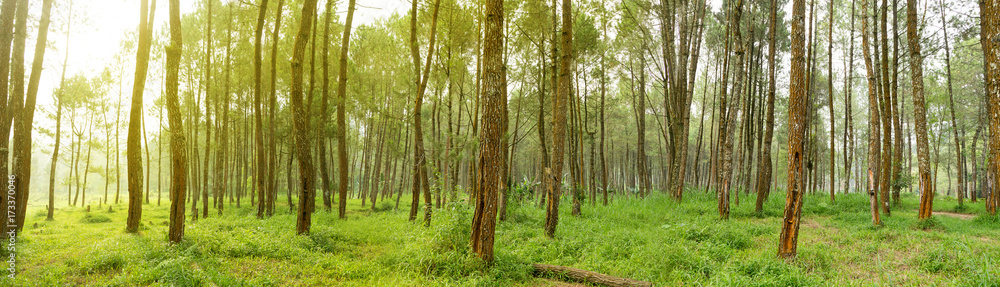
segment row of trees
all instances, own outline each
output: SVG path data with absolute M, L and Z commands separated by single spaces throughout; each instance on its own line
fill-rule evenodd
M 105 194 L 98 203 L 108 203 L 108 183 L 119 185 L 119 136 L 123 118 L 121 98 L 130 97 L 125 153 L 129 215 L 125 231 L 138 232 L 143 202 L 149 203 L 150 186 L 169 187 L 171 242 L 183 238 L 186 204 L 191 204 L 191 220 L 207 217 L 212 207 L 222 214 L 227 201 L 238 206 L 248 198 L 261 218 L 273 215 L 280 189 L 286 190 L 287 206 L 297 214 L 297 233 L 308 233 L 317 200 L 344 219 L 348 198 L 361 198 L 363 206 L 398 205 L 405 189 L 411 192 L 410 219 L 429 224 L 434 210 L 468 192 L 468 204 L 475 204 L 472 249 L 489 262 L 496 216 L 504 220 L 508 200 L 532 201 L 546 208 L 545 234 L 555 238 L 562 190 L 570 194 L 573 215 L 581 214 L 583 202 L 607 204 L 613 196 L 646 196 L 659 189 L 679 201 L 692 186 L 717 191 L 719 218 L 728 219 L 730 206 L 753 191 L 758 212 L 776 183 L 786 181 L 787 199 L 779 256 L 794 256 L 802 194 L 827 188 L 831 197 L 867 186 L 875 225 L 909 184 L 911 140 L 915 139 L 922 218 L 929 217 L 941 159 L 931 168 L 931 137 L 936 159 L 942 150 L 956 153 L 957 198 L 987 196 L 986 207 L 993 213 L 997 208 L 998 121 L 995 48 L 989 40 L 997 37 L 995 3 L 983 2 L 979 24 L 951 16 L 943 2 L 939 4 L 942 37 L 929 36 L 930 18 L 918 19 L 914 1 L 907 1 L 905 34 L 899 34 L 896 1 L 828 1 L 825 16 L 815 1 L 795 0 L 789 26 L 779 2 L 724 1 L 721 11 L 713 11 L 705 1 L 501 1 L 414 1 L 407 16 L 396 15 L 351 29 L 355 1 L 350 1 L 342 24 L 331 0 L 320 11 L 317 0 L 263 0 L 258 3 L 203 1 L 195 12 L 180 16 L 178 0 L 169 1 L 168 30 L 153 32 L 156 1 L 142 0 L 136 44 L 124 43 L 121 57 L 99 77 L 65 76 L 56 92 L 54 143 L 49 178 L 49 219 L 53 215 L 58 164 L 71 167 L 62 184 L 81 193 L 85 206 L 92 149 L 103 150 Z M 18 103 L 16 77 L 10 77 L 11 105 L 25 107 L 14 119 L 14 171 L 18 172 L 18 203 L 26 199 L 30 168 L 17 159 L 18 124 L 32 125 L 30 95 Z M 944 53 L 945 73 L 924 85 L 922 44 Z M 70 123 L 69 156 L 60 156 L 63 117 Z M 20 1 L 4 1 L 1 17 L 22 13 Z M 131 95 L 122 92 L 127 64 L 135 64 Z M 947 35 L 951 26 L 960 30 L 953 61 Z M 790 74 L 780 77 L 782 53 L 791 49 Z M 855 58 L 859 53 L 865 64 L 864 76 L 854 75 Z M 855 82 L 868 84 L 867 97 L 855 95 Z M 867 105 L 867 118 L 855 116 L 854 105 Z M 972 121 L 958 122 L 955 113 L 980 115 Z M 154 118 L 161 128 L 148 132 L 146 119 Z M 956 83 L 961 89 L 942 88 L 938 79 Z M 843 69 L 835 69 L 834 55 L 842 57 Z M 868 137 L 867 145 L 856 144 L 855 135 Z M 13 49 L 9 74 L 17 74 Z M 836 91 L 836 71 L 845 83 Z M 971 140 L 964 135 L 967 127 L 976 130 Z M 339 59 L 330 62 L 331 52 L 339 50 Z M 778 93 L 785 80 L 790 93 Z M 983 58 L 983 68 L 970 66 Z M 118 82 L 117 100 L 110 96 Z M 39 70 L 42 53 L 35 53 Z M 134 48 L 135 63 L 127 61 Z M 976 156 L 982 138 L 984 151 Z

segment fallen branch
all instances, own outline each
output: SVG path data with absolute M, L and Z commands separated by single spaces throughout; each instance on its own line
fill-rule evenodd
M 533 268 L 534 274 L 538 275 L 545 274 L 553 274 L 565 277 L 577 281 L 613 287 L 627 287 L 636 286 L 649 287 L 654 285 L 650 282 L 648 282 L 625 278 L 616 277 L 595 272 L 570 267 L 542 264 L 532 264 Z

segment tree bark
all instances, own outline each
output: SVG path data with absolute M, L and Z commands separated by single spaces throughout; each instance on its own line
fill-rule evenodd
M 907 0 L 907 36 L 910 54 L 910 64 L 913 100 L 914 104 L 914 119 L 917 142 L 918 172 L 918 179 L 920 183 L 920 203 L 918 213 L 918 219 L 928 219 L 932 214 L 932 207 L 935 187 L 930 175 L 930 170 L 926 113 L 926 108 L 924 96 L 922 59 L 918 27 L 916 0 Z
M 266 14 L 268 0 L 261 0 L 259 8 L 254 37 L 254 79 L 253 99 L 254 133 L 254 147 L 256 163 L 254 182 L 255 184 L 253 189 L 256 195 L 257 207 L 257 218 L 264 218 L 266 209 L 265 201 L 266 181 L 266 171 L 269 170 L 266 151 L 264 146 L 263 115 L 262 105 L 261 76 L 262 70 L 261 41 Z
M 868 191 L 871 207 L 873 225 L 878 226 L 882 225 L 879 208 L 879 196 L 877 186 L 880 161 L 879 137 L 880 139 L 878 100 L 878 85 L 876 79 L 876 72 L 873 61 L 873 57 L 870 52 L 869 33 L 873 33 L 869 28 L 869 21 L 867 16 L 868 10 L 868 0 L 863 0 L 862 10 L 865 14 L 862 17 L 862 49 L 864 54 L 866 71 L 868 78 L 869 132 L 868 151 L 868 167 L 867 171 L 868 181 Z
M 165 97 L 170 128 L 171 144 L 171 202 L 168 238 L 171 243 L 178 243 L 184 237 L 184 205 L 186 194 L 188 170 L 187 161 L 186 142 L 178 96 L 178 89 L 179 85 L 178 78 L 183 45 L 181 27 L 180 5 L 178 0 L 169 0 L 170 12 L 169 20 L 171 45 L 166 48 L 167 63 L 166 68 L 166 92 Z
M 760 166 L 758 170 L 757 198 L 755 204 L 755 211 L 759 213 L 763 212 L 763 204 L 766 196 L 769 192 L 771 187 L 770 180 L 772 171 L 771 160 L 771 150 L 774 128 L 774 112 L 775 86 L 775 73 L 776 35 L 777 9 L 778 9 L 776 0 L 770 0 L 770 21 L 768 40 L 769 51 L 768 52 L 768 61 L 769 73 L 766 115 L 766 124 L 763 144 L 761 147 L 761 155 Z
M 295 143 L 295 152 L 298 159 L 299 171 L 299 192 L 296 231 L 298 235 L 308 234 L 311 226 L 311 216 L 314 209 L 315 186 L 314 169 L 311 153 L 311 140 L 309 136 L 309 116 L 306 111 L 303 101 L 303 64 L 305 56 L 305 48 L 308 43 L 316 10 L 316 0 L 304 0 L 300 22 L 300 29 L 295 37 L 294 48 L 291 63 L 292 72 L 291 93 L 291 102 Z
M 15 222 L 17 233 L 22 230 L 26 216 L 27 201 L 29 193 L 31 162 L 32 130 L 34 113 L 40 80 L 51 13 L 52 0 L 47 0 L 43 2 L 41 19 L 39 23 L 33 61 L 26 94 L 23 103 L 23 107 L 19 112 L 19 118 L 14 128 L 13 156 L 11 165 L 17 175 L 15 179 Z M 24 12 L 19 11 L 18 20 L 19 30 L 22 34 L 18 40 L 20 47 L 14 47 L 14 57 L 23 57 L 23 45 L 25 29 L 27 1 L 22 0 L 19 6 Z M 10 84 L 23 85 L 23 65 L 11 71 L 11 77 L 22 77 Z M 18 92 L 24 87 L 15 87 L 15 97 L 19 97 Z M 19 66 L 24 60 L 14 62 Z
M 955 109 L 955 104 L 952 86 L 952 82 L 949 40 L 948 36 L 946 19 L 945 17 L 944 2 L 940 1 L 940 6 L 942 25 L 942 32 L 944 36 L 944 42 L 945 58 L 947 77 L 947 90 L 949 98 L 949 104 L 951 120 L 952 133 L 956 151 L 956 160 L 958 183 L 958 192 L 957 190 L 958 205 L 962 207 L 965 194 L 965 167 L 963 150 L 964 142 L 962 137 L 959 133 L 959 125 L 956 118 Z
M 507 125 L 504 119 L 507 117 L 507 102 L 505 98 L 506 80 L 506 69 L 503 61 L 504 41 L 504 25 L 503 0 L 491 0 L 486 3 L 486 14 L 483 56 L 483 87 L 481 97 L 483 101 L 482 130 L 480 137 L 479 174 L 477 178 L 479 191 L 477 192 L 472 224 L 471 248 L 478 257 L 489 264 L 493 262 L 493 249 L 498 193 L 504 182 L 502 178 L 505 158 Z
M 549 181 L 548 188 L 548 199 L 546 211 L 545 232 L 547 237 L 554 238 L 558 220 L 558 206 L 561 193 L 562 169 L 565 140 L 566 118 L 566 105 L 571 89 L 570 69 L 572 57 L 572 8 L 570 0 L 562 0 L 562 21 L 561 49 L 558 84 L 556 96 L 553 100 L 553 114 L 552 118 L 553 132 L 553 150 L 551 168 L 547 175 Z
M 791 58 L 789 110 L 788 177 L 786 201 L 779 244 L 778 256 L 782 258 L 794 258 L 796 254 L 798 234 L 800 222 L 805 174 L 805 167 L 803 157 L 803 145 L 806 126 L 804 124 L 807 112 L 806 101 L 806 84 L 804 72 L 805 61 L 804 56 L 804 31 L 805 5 L 804 0 L 794 0 L 793 5 L 791 36 Z
M 430 74 L 429 73 L 434 52 L 438 10 L 440 2 L 440 0 L 435 0 L 434 8 L 432 14 L 432 20 L 428 46 L 428 53 L 423 74 L 420 73 L 419 60 L 419 52 L 416 47 L 416 1 L 414 1 L 411 19 L 411 52 L 413 56 L 416 75 L 416 81 L 417 93 L 415 102 L 413 115 L 414 135 L 414 160 L 413 173 L 414 177 L 413 186 L 414 199 L 411 207 L 410 220 L 415 219 L 419 203 L 419 192 L 422 188 L 424 197 L 424 226 L 429 226 L 431 218 L 432 204 L 428 178 L 427 165 L 423 142 L 423 134 L 421 120 L 421 108 L 425 91 Z
M 996 171 L 1000 170 L 1000 44 L 1000 25 L 996 22 L 1000 21 L 1000 1 L 994 0 L 981 0 L 980 5 L 981 46 L 983 45 L 986 86 L 987 107 L 989 122 L 989 142 L 990 150 L 988 171 L 992 173 L 989 183 L 990 194 L 987 205 L 989 213 L 996 215 L 998 205 L 1000 205 L 1000 193 L 998 189 L 1000 185 L 1000 174 Z
M 143 106 L 142 101 L 148 67 L 151 44 L 153 16 L 155 15 L 155 0 L 150 4 L 145 0 L 141 0 L 140 30 L 136 64 L 136 69 L 132 95 L 127 140 L 126 155 L 127 159 L 129 203 L 129 208 L 126 226 L 126 233 L 137 233 L 141 219 L 142 205 L 142 170 L 140 143 L 139 145 L 141 124 L 140 119 Z
M 591 284 L 615 287 L 627 287 L 636 286 L 634 287 L 646 286 L 651 287 L 654 283 L 625 278 L 621 278 L 590 271 L 574 268 L 561 266 L 542 264 L 532 264 L 533 271 L 536 275 L 543 274 L 552 274 L 560 276 L 564 276 L 575 281 L 583 282 Z

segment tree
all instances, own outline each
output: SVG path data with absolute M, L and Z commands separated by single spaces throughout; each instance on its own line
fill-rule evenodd
M 1000 45 L 997 44 L 1000 40 L 1000 1 L 994 0 L 982 0 L 980 4 L 980 12 L 981 38 L 980 42 L 983 47 L 986 87 L 987 106 L 990 138 L 989 142 L 990 150 L 988 171 L 992 171 L 991 188 L 987 206 L 989 213 L 996 215 L 998 206 L 1000 202 L 1000 171 L 1000 135 L 1000 98 Z
M 324 127 L 319 133 L 318 138 L 318 155 L 323 194 L 322 195 L 323 203 L 326 211 L 330 211 L 332 207 L 330 195 L 332 183 L 330 179 L 327 161 L 326 143 L 328 135 Z M 329 67 L 328 63 L 329 45 L 323 45 L 322 52 L 322 89 L 320 115 L 321 123 L 324 123 L 329 117 Z M 330 43 L 330 30 L 333 1 L 327 0 L 325 5 L 324 20 L 323 43 Z M 352 12 L 348 11 L 349 16 L 353 16 Z
M 828 16 L 829 20 L 828 35 L 828 73 L 827 78 L 828 94 L 828 106 L 830 114 L 830 136 L 829 140 L 830 144 L 829 159 L 830 166 L 829 170 L 830 182 L 829 180 L 830 188 L 829 190 L 831 202 L 834 202 L 835 198 L 834 184 L 835 184 L 835 138 L 835 124 L 833 100 L 834 91 L 833 86 L 833 64 L 832 60 L 833 54 L 833 37 L 834 15 L 833 0 L 829 0 L 829 12 Z
M 797 242 L 801 213 L 805 175 L 805 162 L 803 158 L 803 151 L 805 131 L 806 127 L 804 123 L 807 116 L 806 97 L 806 83 L 804 75 L 805 64 L 804 53 L 805 40 L 804 31 L 805 4 L 803 0 L 793 0 L 793 10 L 791 36 L 791 57 L 790 88 L 788 110 L 789 115 L 788 170 L 787 195 L 779 243 L 778 256 L 782 258 L 792 258 L 796 256 Z
M 9 91 L 8 86 L 9 65 L 10 61 L 11 45 L 14 35 L 13 30 L 16 7 L 18 0 L 4 0 L 0 9 L 0 64 L 0 83 L 0 87 L 5 87 L 0 90 L 0 148 L 6 152 L 0 152 L 0 175 L 8 175 L 8 153 L 11 125 L 11 120 L 18 107 L 18 104 L 12 103 L 8 104 L 8 101 L 14 101 L 16 97 L 8 98 Z M 7 208 L 7 200 L 3 200 L 0 204 L 0 207 Z
M 950 51 L 947 25 L 945 14 L 944 1 L 939 1 L 941 15 L 945 57 L 947 85 L 947 91 L 949 99 L 949 107 L 953 139 L 955 146 L 958 184 L 958 203 L 961 207 L 965 194 L 965 168 L 963 150 L 964 142 L 959 133 L 959 129 L 955 111 L 955 103 L 952 85 L 951 60 L 951 51 Z
M 553 132 L 553 150 L 550 171 L 546 171 L 548 183 L 548 199 L 546 211 L 545 234 L 550 238 L 554 238 L 558 220 L 558 209 L 559 199 L 561 195 L 563 155 L 565 140 L 566 118 L 566 102 L 569 98 L 571 86 L 570 70 L 572 57 L 572 8 L 570 0 L 562 0 L 562 17 L 561 54 L 559 58 L 559 75 L 556 96 L 553 100 L 552 128 Z
M 171 200 L 168 238 L 171 243 L 178 243 L 184 236 L 184 205 L 186 197 L 187 179 L 188 174 L 186 142 L 178 96 L 179 83 L 178 78 L 183 42 L 182 42 L 179 0 L 170 0 L 169 24 L 170 28 L 170 46 L 166 47 L 166 92 L 165 97 L 170 130 L 171 166 L 171 188 L 170 196 Z
M 928 219 L 932 214 L 932 208 L 935 186 L 931 180 L 928 143 L 928 135 L 924 94 L 922 59 L 920 41 L 920 36 L 918 30 L 916 0 L 907 0 L 907 36 L 910 55 L 910 64 L 914 112 L 915 131 L 917 143 L 918 171 L 918 179 L 920 187 L 920 203 L 918 214 L 918 219 Z
M 770 0 L 770 21 L 768 40 L 769 51 L 768 52 L 769 80 L 768 84 L 766 116 L 766 124 L 763 144 L 761 147 L 761 155 L 760 166 L 758 173 L 757 198 L 755 204 L 755 211 L 759 213 L 763 211 L 763 204 L 766 196 L 769 192 L 771 187 L 770 180 L 772 172 L 771 155 L 771 148 L 774 129 L 774 109 L 775 87 L 775 68 L 776 35 L 777 9 L 777 0 Z
M 432 210 L 426 158 L 424 149 L 421 119 L 422 115 L 421 107 L 428 80 L 432 59 L 434 54 L 437 17 L 440 0 L 435 0 L 432 16 L 432 20 L 428 48 L 428 54 L 424 70 L 421 75 L 419 64 L 419 53 L 416 41 L 416 29 L 417 1 L 414 0 L 412 6 L 410 43 L 416 77 L 415 84 L 417 90 L 413 114 L 414 137 L 413 188 L 413 200 L 410 213 L 410 220 L 415 220 L 418 207 L 420 190 L 423 189 L 425 208 L 424 225 L 429 227 Z
M 262 0 L 259 8 L 254 37 L 254 85 L 253 94 L 254 128 L 254 149 L 256 156 L 256 172 L 254 190 L 257 196 L 257 218 L 263 218 L 266 210 L 265 198 L 266 184 L 266 171 L 269 170 L 268 165 L 267 156 L 264 144 L 261 90 L 261 74 L 262 70 L 261 41 L 268 0 Z
M 877 182 L 880 178 L 879 173 L 880 156 L 879 141 L 880 136 L 879 125 L 880 119 L 878 105 L 878 84 L 876 80 L 876 71 L 873 62 L 873 57 L 870 52 L 869 33 L 873 33 L 869 28 L 867 15 L 862 15 L 862 48 L 865 60 L 868 86 L 869 126 L 868 157 L 868 167 L 867 171 L 868 187 L 873 223 L 877 227 L 882 225 L 879 208 L 879 195 L 877 186 Z M 868 0 L 863 0 L 862 11 L 868 11 Z
M 295 144 L 295 153 L 298 160 L 299 172 L 299 194 L 296 227 L 297 234 L 308 234 L 311 224 L 311 215 L 314 210 L 315 185 L 314 170 L 311 152 L 311 140 L 309 136 L 309 116 L 306 111 L 303 99 L 303 67 L 305 48 L 308 43 L 316 10 L 316 0 L 304 0 L 299 30 L 295 37 L 294 48 L 291 62 L 292 72 L 291 95 L 292 116 Z
M 338 101 L 337 102 L 337 134 L 338 148 L 339 170 L 340 179 L 339 186 L 339 191 L 338 214 L 341 219 L 345 218 L 348 182 L 348 167 L 346 145 L 346 102 L 347 66 L 348 49 L 350 41 L 350 32 L 353 19 L 353 13 L 355 5 L 355 0 L 350 0 L 348 8 L 348 12 L 345 24 L 344 33 L 341 40 L 341 50 L 339 62 L 339 78 L 337 92 Z
M 267 167 L 276 167 L 278 164 L 278 151 L 276 141 L 277 134 L 275 130 L 277 125 L 275 118 L 276 114 L 277 82 L 277 67 L 279 36 L 279 32 L 284 4 L 285 0 L 279 0 L 275 13 L 275 21 L 272 36 L 271 62 L 270 91 L 268 109 L 269 125 L 268 146 L 267 159 L 268 157 Z M 269 216 L 273 214 L 273 207 L 277 191 L 276 168 L 269 168 L 267 174 L 267 182 L 265 188 L 267 196 L 267 206 L 266 214 Z M 294 209 L 290 200 L 289 203 L 290 210 Z
M 507 101 L 505 97 L 506 81 L 506 69 L 503 60 L 504 35 L 503 30 L 504 25 L 503 0 L 491 0 L 486 3 L 484 47 L 483 52 L 483 87 L 481 97 L 484 110 L 481 121 L 483 125 L 480 135 L 480 149 L 477 186 L 480 190 L 476 192 L 476 199 L 472 225 L 471 246 L 474 253 L 481 259 L 489 264 L 493 262 L 493 249 L 498 191 L 505 182 L 502 177 L 505 157 L 507 125 L 504 120 L 507 116 Z
M 722 177 L 723 183 L 721 189 L 718 193 L 718 210 L 720 218 L 724 220 L 729 219 L 730 207 L 730 192 L 733 176 L 733 136 L 736 126 L 737 110 L 740 105 L 742 97 L 744 72 L 737 70 L 733 84 L 733 97 L 734 102 L 727 106 L 723 104 L 724 113 L 722 117 L 724 120 L 720 129 L 720 140 L 722 147 L 721 154 L 723 158 L 723 164 Z M 730 22 L 730 30 L 733 34 L 736 62 L 735 68 L 741 69 L 744 65 L 745 53 L 741 30 L 741 18 L 743 11 L 743 0 L 737 0 L 735 10 L 732 18 Z
M 150 48 L 151 48 L 152 25 L 155 12 L 156 0 L 153 0 L 151 4 L 146 0 L 142 0 L 140 6 L 139 42 L 136 59 L 136 69 L 133 87 L 126 147 L 127 166 L 128 174 L 129 209 L 126 225 L 126 232 L 137 233 L 141 219 L 142 197 L 142 172 L 140 138 L 142 102 L 148 68 Z
M 32 130 L 36 99 L 40 81 L 48 31 L 49 21 L 51 13 L 52 0 L 43 1 L 42 13 L 38 28 L 38 33 L 27 91 L 19 117 L 14 129 L 13 155 L 12 164 L 17 174 L 15 181 L 15 229 L 20 233 L 24 224 L 30 185 L 31 165 Z M 26 31 L 25 26 L 26 10 L 28 6 L 26 0 L 20 0 L 18 22 L 20 36 L 19 43 L 22 47 L 14 47 L 14 57 L 23 57 L 23 43 Z M 10 82 L 13 84 L 22 85 L 23 81 L 23 67 L 17 67 L 11 72 L 19 72 L 11 77 L 22 77 L 20 80 Z M 13 96 L 17 97 L 23 86 L 14 88 L 15 92 Z M 23 60 L 14 63 L 24 63 Z

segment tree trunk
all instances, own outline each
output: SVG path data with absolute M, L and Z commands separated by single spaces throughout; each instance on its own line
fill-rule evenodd
M 18 120 L 14 126 L 13 156 L 11 165 L 16 174 L 14 196 L 15 204 L 14 219 L 15 228 L 18 233 L 22 230 L 26 216 L 27 203 L 29 192 L 31 164 L 32 128 L 37 95 L 42 68 L 51 10 L 52 0 L 47 0 L 43 2 L 41 19 L 38 28 L 38 33 L 27 91 L 23 103 L 23 108 L 19 111 Z M 24 41 L 26 34 L 26 17 L 27 1 L 23 0 L 18 4 L 19 9 L 17 23 L 19 34 L 16 38 L 13 56 L 21 59 L 14 62 L 15 66 L 11 73 L 11 77 L 21 77 L 10 83 L 15 86 L 13 97 L 18 98 L 23 90 L 23 57 Z M 15 106 L 16 102 L 10 102 Z M 0 78 L 7 76 L 3 74 Z M 0 165 L 5 166 L 6 162 Z
M 782 223 L 782 229 L 779 242 L 778 256 L 782 258 L 792 258 L 796 257 L 797 241 L 800 222 L 805 174 L 803 155 L 803 145 L 806 126 L 804 125 L 807 109 L 805 105 L 806 99 L 804 68 L 805 64 L 804 53 L 804 23 L 805 5 L 804 0 L 794 0 L 791 34 L 791 59 L 789 111 L 788 176 L 786 203 Z
M 959 207 L 963 205 L 965 193 L 965 169 L 963 149 L 964 142 L 959 133 L 959 125 L 956 118 L 954 97 L 952 87 L 952 83 L 950 59 L 950 51 L 948 34 L 947 29 L 947 23 L 945 17 L 944 2 L 940 0 L 940 6 L 942 25 L 942 32 L 944 36 L 944 42 L 945 58 L 947 77 L 947 90 L 949 98 L 949 104 L 951 120 L 951 124 L 956 152 L 956 162 L 958 182 L 957 198 Z
M 130 112 L 126 152 L 128 175 L 129 208 L 126 226 L 126 233 L 137 233 L 141 219 L 142 199 L 142 170 L 140 143 L 140 119 L 143 107 L 142 100 L 148 68 L 150 48 L 151 48 L 152 25 L 155 12 L 155 0 L 150 4 L 145 0 L 141 0 L 140 30 L 136 64 L 136 68 Z
M 992 179 L 988 175 L 990 194 L 988 200 L 988 212 L 997 215 L 997 208 L 1000 203 L 1000 192 L 996 192 L 1000 185 L 1000 174 L 996 171 L 1000 170 L 1000 132 L 1000 46 L 996 43 L 1000 42 L 1000 25 L 996 22 L 1000 20 L 1000 1 L 994 0 L 982 0 L 980 4 L 981 42 L 983 47 L 986 85 L 987 108 L 989 121 L 989 144 L 990 148 L 989 165 L 986 170 L 991 172 Z
M 924 94 L 922 59 L 917 19 L 916 0 L 907 0 L 907 38 L 909 43 L 911 76 L 914 107 L 914 119 L 917 142 L 918 172 L 918 179 L 920 183 L 920 201 L 918 219 L 928 219 L 932 214 L 932 207 L 935 187 L 930 176 L 928 141 L 928 135 Z
M 483 86 L 481 97 L 483 101 L 482 131 L 480 135 L 480 149 L 477 185 L 480 189 L 476 194 L 475 210 L 473 216 L 471 242 L 471 248 L 477 257 L 489 264 L 493 262 L 493 248 L 498 192 L 504 182 L 502 177 L 505 157 L 507 125 L 505 121 L 507 114 L 507 101 L 504 96 L 506 87 L 505 66 L 503 60 L 504 35 L 503 28 L 504 23 L 503 0 L 489 0 L 486 4 L 486 14 L 483 56 Z
M 276 18 L 272 36 L 271 63 L 270 87 L 268 120 L 269 124 L 268 143 L 269 152 L 267 152 L 268 167 L 274 167 L 278 166 L 278 150 L 275 137 L 278 135 L 275 130 L 277 125 L 276 119 L 276 107 L 277 65 L 277 55 L 279 39 L 278 33 L 281 26 L 281 21 L 284 4 L 284 0 L 279 0 L 278 5 L 275 12 Z M 276 200 L 277 188 L 276 168 L 269 168 L 267 174 L 267 181 L 266 186 L 268 207 L 265 213 L 269 216 L 273 214 L 274 204 Z
M 303 5 L 300 23 L 300 28 L 295 38 L 294 47 L 291 63 L 291 102 L 295 143 L 295 152 L 298 159 L 300 188 L 299 192 L 296 230 L 297 234 L 308 234 L 311 226 L 311 215 L 314 210 L 315 185 L 314 168 L 311 153 L 311 140 L 309 136 L 309 116 L 306 111 L 303 101 L 303 67 L 305 48 L 308 43 L 316 10 L 316 0 L 306 0 Z
M 558 82 L 556 96 L 553 100 L 553 114 L 552 118 L 553 132 L 553 143 L 552 166 L 547 176 L 549 181 L 548 199 L 546 211 L 545 232 L 547 237 L 554 238 L 558 220 L 558 206 L 561 193 L 562 169 L 565 142 L 566 116 L 566 105 L 571 89 L 570 69 L 572 57 L 572 8 L 570 0 L 562 0 L 562 21 L 561 50 Z
M 876 78 L 876 72 L 873 61 L 873 57 L 870 52 L 869 33 L 873 32 L 869 29 L 867 13 L 868 9 L 868 1 L 864 0 L 862 10 L 866 14 L 862 16 L 862 45 L 865 61 L 866 71 L 868 79 L 869 130 L 868 153 L 868 167 L 867 171 L 868 181 L 868 192 L 870 200 L 873 224 L 880 227 L 882 224 L 880 216 L 877 184 L 880 161 L 879 137 L 880 137 L 879 123 L 878 96 L 877 97 L 878 89 Z
M 253 100 L 254 132 L 254 147 L 256 163 L 254 182 L 255 184 L 253 188 L 256 196 L 257 208 L 257 218 L 263 218 L 266 210 L 265 202 L 266 178 L 266 172 L 268 169 L 267 155 L 264 147 L 263 122 L 262 116 L 261 81 L 262 66 L 261 51 L 261 41 L 264 23 L 265 22 L 268 0 L 262 0 L 259 8 L 254 37 L 254 78 Z
M 422 74 L 420 73 L 419 60 L 419 52 L 417 48 L 416 37 L 416 23 L 417 5 L 415 0 L 411 12 L 411 48 L 416 78 L 416 86 L 417 90 L 413 113 L 414 141 L 414 158 L 413 173 L 414 177 L 413 188 L 413 200 L 410 213 L 410 220 L 415 220 L 419 202 L 419 193 L 422 188 L 424 196 L 424 225 L 429 227 L 430 223 L 432 206 L 428 177 L 427 165 L 423 142 L 423 134 L 421 120 L 421 108 L 426 87 L 430 75 L 429 71 L 434 53 L 438 8 L 441 0 L 435 0 L 428 46 L 428 53 L 424 70 Z
M 769 69 L 768 76 L 768 89 L 766 115 L 766 124 L 763 144 L 761 147 L 761 155 L 760 166 L 758 170 L 757 198 L 755 204 L 755 211 L 759 213 L 763 212 L 763 204 L 765 199 L 771 188 L 770 181 L 772 171 L 771 160 L 771 150 L 774 128 L 774 112 L 775 86 L 775 73 L 776 35 L 777 9 L 778 9 L 776 0 L 770 0 L 770 21 L 768 40 L 769 51 L 768 52 L 768 65 Z
M 595 272 L 574 268 L 561 266 L 542 264 L 532 264 L 533 272 L 537 274 L 543 274 L 548 273 L 567 277 L 575 281 L 598 285 L 616 287 L 651 287 L 654 283 L 625 278 L 615 277 Z
M 321 94 L 320 129 L 317 135 L 318 139 L 317 143 L 318 147 L 320 172 L 323 192 L 322 197 L 325 210 L 329 212 L 332 208 L 332 204 L 330 195 L 332 183 L 329 174 L 328 168 L 326 143 L 329 136 L 326 127 L 326 123 L 329 117 L 329 66 L 328 62 L 329 50 L 329 45 L 323 45 L 321 58 L 322 66 L 322 79 Z M 330 43 L 330 30 L 333 1 L 327 0 L 325 5 L 324 20 L 323 43 Z
M 184 205 L 186 194 L 188 172 L 186 147 L 187 148 L 178 96 L 178 89 L 179 85 L 178 78 L 183 45 L 181 27 L 180 5 L 178 0 L 169 0 L 170 12 L 169 20 L 171 45 L 166 48 L 166 92 L 165 97 L 168 114 L 168 119 L 171 131 L 171 190 L 170 194 L 171 202 L 168 238 L 171 243 L 178 243 L 184 236 Z

